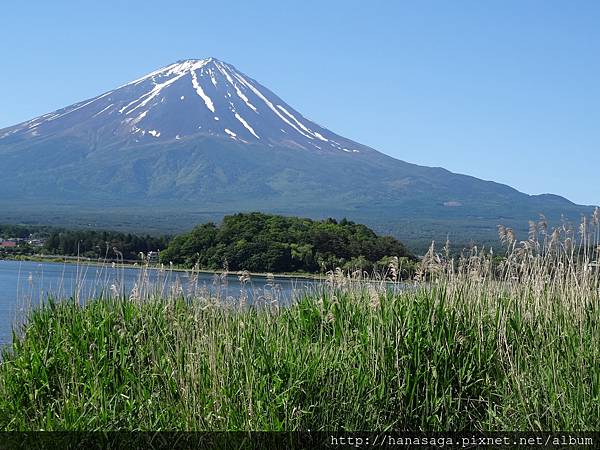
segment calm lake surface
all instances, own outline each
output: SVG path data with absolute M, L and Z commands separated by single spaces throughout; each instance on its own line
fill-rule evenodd
M 193 285 L 196 294 L 206 296 L 219 296 L 223 299 L 232 298 L 239 298 L 242 293 L 247 296 L 249 303 L 269 297 L 275 297 L 281 302 L 289 302 L 294 294 L 315 286 L 315 281 L 304 279 L 277 278 L 273 281 L 263 277 L 252 276 L 249 282 L 242 283 L 236 274 L 220 277 L 214 274 L 196 274 L 197 280 L 190 280 L 190 274 L 183 272 L 150 270 L 144 271 L 140 268 L 133 267 L 121 268 L 106 266 L 78 265 L 74 264 L 0 260 L 0 346 L 11 342 L 13 326 L 21 320 L 28 309 L 34 307 L 49 296 L 62 299 L 72 298 L 77 293 L 82 302 L 89 298 L 97 297 L 104 292 L 119 292 L 129 296 L 134 288 L 145 277 L 145 281 L 140 285 L 151 286 L 157 292 L 162 292 L 166 295 L 178 289 L 182 292 L 189 292 Z

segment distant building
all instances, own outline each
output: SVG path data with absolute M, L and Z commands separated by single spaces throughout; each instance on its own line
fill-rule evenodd
M 11 240 L 7 241 L 1 241 L 0 243 L 0 247 L 7 248 L 12 248 L 17 246 L 17 244 L 15 241 Z
M 150 251 L 149 253 L 148 251 L 147 257 L 148 263 L 157 263 L 159 259 L 159 252 L 157 251 Z

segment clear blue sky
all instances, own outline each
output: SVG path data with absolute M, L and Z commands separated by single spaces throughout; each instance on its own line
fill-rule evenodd
M 600 204 L 600 1 L 372 1 L 176 1 L 39 1 L 5 2 L 0 9 L 0 129 L 104 92 L 178 59 L 213 56 L 232 64 L 274 91 L 303 114 L 330 129 L 400 159 L 506 183 L 528 193 L 555 192 L 582 204 Z

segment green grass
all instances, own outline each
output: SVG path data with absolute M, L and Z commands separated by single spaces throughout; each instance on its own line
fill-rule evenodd
M 597 292 L 580 299 L 576 309 L 548 290 L 535 293 L 527 286 L 502 288 L 497 281 L 451 281 L 440 282 L 403 292 L 394 292 L 365 284 L 335 285 L 307 296 L 290 306 L 230 307 L 200 299 L 145 300 L 107 299 L 92 301 L 83 306 L 70 302 L 51 303 L 30 313 L 21 338 L 16 336 L 11 347 L 5 350 L 0 371 L 0 428 L 7 430 L 322 430 L 600 430 L 600 333 Z

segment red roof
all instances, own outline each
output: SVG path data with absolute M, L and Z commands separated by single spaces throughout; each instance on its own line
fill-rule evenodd
M 10 241 L 2 241 L 4 242 L 0 242 L 0 247 L 15 247 L 17 246 L 16 242 Z

